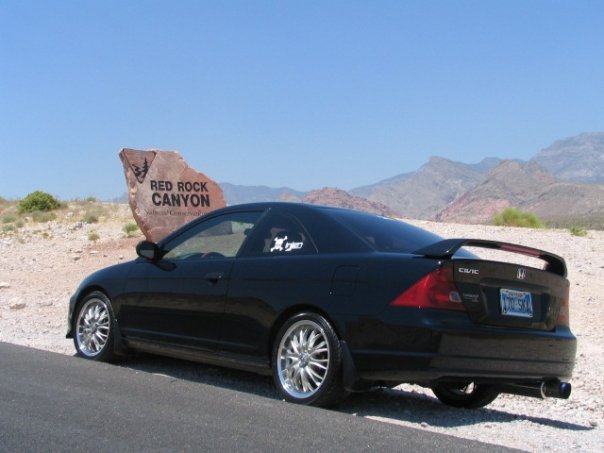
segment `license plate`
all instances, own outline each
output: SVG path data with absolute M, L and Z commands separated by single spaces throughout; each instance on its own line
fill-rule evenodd
M 533 309 L 531 293 L 529 292 L 507 289 L 500 289 L 500 299 L 501 311 L 503 315 L 529 318 L 533 317 Z

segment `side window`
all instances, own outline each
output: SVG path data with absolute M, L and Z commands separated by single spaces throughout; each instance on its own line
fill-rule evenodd
M 316 253 L 315 247 L 306 231 L 298 221 L 288 216 L 280 214 L 273 214 L 263 222 L 257 235 L 254 243 L 247 250 L 248 254 L 254 256 L 276 256 L 306 254 Z
M 163 246 L 167 252 L 163 258 L 170 260 L 184 260 L 205 259 L 229 257 L 235 257 L 249 234 L 262 214 L 262 212 L 245 212 L 229 214 L 203 221 L 172 240 Z

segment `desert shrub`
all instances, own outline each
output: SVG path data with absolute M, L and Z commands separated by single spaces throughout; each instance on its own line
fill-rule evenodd
M 55 213 L 51 212 L 34 211 L 32 214 L 32 218 L 34 222 L 39 223 L 46 223 L 55 220 L 57 217 Z
M 94 242 L 98 241 L 100 238 L 99 234 L 95 232 L 90 232 L 88 235 L 88 240 Z
M 13 224 L 6 224 L 2 226 L 2 231 L 5 232 L 10 232 L 15 231 L 16 228 L 15 227 Z
M 45 212 L 60 208 L 62 204 L 54 197 L 46 192 L 36 191 L 27 195 L 24 199 L 19 202 L 19 213 L 33 213 L 37 211 Z
M 24 224 L 25 223 L 21 220 L 18 220 L 15 224 L 16 228 L 23 228 Z
M 93 213 L 87 212 L 89 213 L 86 213 L 83 219 L 83 222 L 89 224 L 98 223 L 98 217 Z
M 8 203 L 8 202 L 4 197 L 0 196 L 0 205 Z
M 3 224 L 7 224 L 15 222 L 17 219 L 15 216 L 10 214 L 3 215 L 1 220 Z
M 137 232 L 139 229 L 138 225 L 134 223 L 131 222 L 125 225 L 124 224 L 123 230 L 126 234 L 129 237 L 133 236 L 135 232 Z
M 544 226 L 543 222 L 532 212 L 524 212 L 514 208 L 508 208 L 503 211 L 495 215 L 493 219 L 493 224 L 500 226 L 509 226 L 535 228 L 543 228 Z
M 96 202 L 97 201 L 96 197 L 92 196 L 90 196 L 85 199 L 85 201 L 86 201 L 90 203 Z
M 583 237 L 587 235 L 587 231 L 585 229 L 575 226 L 571 226 L 569 229 L 570 233 L 574 236 Z

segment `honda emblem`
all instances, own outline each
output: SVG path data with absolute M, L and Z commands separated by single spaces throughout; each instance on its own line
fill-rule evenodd
M 517 273 L 517 279 L 522 280 L 524 280 L 526 277 L 526 269 L 522 268 L 518 268 Z

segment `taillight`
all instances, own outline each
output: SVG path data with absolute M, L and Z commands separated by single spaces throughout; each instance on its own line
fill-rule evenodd
M 452 266 L 444 266 L 437 269 L 424 277 L 406 290 L 390 303 L 391 306 L 406 307 L 413 307 L 421 309 L 426 309 L 426 308 L 465 311 L 460 295 L 454 283 Z
M 558 316 L 556 324 L 565 326 L 569 328 L 570 322 L 569 299 L 569 287 L 567 286 L 564 294 L 560 301 L 560 307 Z

